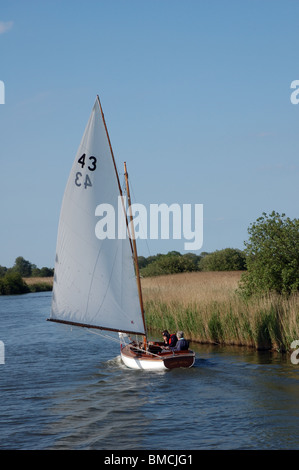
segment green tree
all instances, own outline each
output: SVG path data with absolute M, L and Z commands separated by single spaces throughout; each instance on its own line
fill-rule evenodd
M 41 277 L 41 269 L 34 266 L 33 268 L 32 266 L 31 275 L 33 277 Z
M 141 275 L 145 277 L 150 276 L 154 276 L 168 274 L 173 274 L 177 273 L 194 271 L 197 269 L 197 265 L 194 263 L 194 259 L 190 258 L 185 255 L 181 255 L 179 252 L 173 251 L 165 255 L 159 254 L 149 263 L 145 267 L 141 269 Z
M 199 264 L 202 258 L 202 255 L 197 255 L 194 253 L 187 253 L 183 255 L 183 258 L 189 261 L 190 262 L 190 266 L 192 266 L 192 270 L 198 271 L 199 269 Z
M 30 291 L 28 286 L 27 285 L 23 280 L 21 275 L 19 273 L 10 271 L 12 272 L 7 273 L 4 277 L 0 279 L 0 295 L 11 295 L 28 293 Z
M 40 277 L 52 277 L 54 274 L 54 269 L 46 267 L 42 267 L 40 270 Z
M 7 272 L 7 268 L 3 266 L 0 266 L 0 278 L 4 276 Z
M 18 273 L 23 277 L 30 277 L 32 273 L 32 266 L 33 266 L 30 262 L 26 260 L 21 256 L 20 256 L 16 258 L 15 263 L 12 269 L 14 272 Z
M 148 263 L 147 259 L 143 256 L 138 256 L 138 263 L 139 269 L 146 267 Z
M 240 285 L 240 291 L 248 296 L 255 294 L 262 294 L 271 291 L 284 294 L 288 294 L 299 290 L 299 219 L 291 219 L 274 211 L 268 215 L 265 213 L 248 227 L 249 239 L 245 244 L 247 271 L 242 277 Z
M 231 271 L 242 270 L 246 269 L 246 261 L 245 254 L 241 250 L 230 248 L 224 248 L 226 249 L 216 251 L 206 255 L 200 260 L 199 265 L 200 270 L 205 271 Z

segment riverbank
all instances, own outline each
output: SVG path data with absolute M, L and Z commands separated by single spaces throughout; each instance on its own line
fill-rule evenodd
M 32 292 L 38 292 L 51 291 L 53 287 L 53 277 L 31 277 L 27 278 L 23 278 L 23 280 L 28 287 L 31 293 Z
M 187 338 L 200 343 L 247 346 L 266 350 L 289 351 L 292 340 L 299 339 L 299 294 L 286 298 L 276 295 L 250 299 L 246 301 L 236 293 L 242 272 L 234 271 L 223 271 L 221 272 L 195 272 L 144 278 L 141 280 L 146 319 L 149 331 L 160 332 L 165 328 L 172 332 L 183 330 Z M 47 278 L 23 278 L 31 292 L 52 291 L 53 277 Z
M 293 295 L 287 299 L 278 295 L 267 296 L 259 299 L 255 298 L 245 301 L 236 292 L 242 272 L 233 272 L 197 272 L 155 277 L 142 279 L 142 287 L 147 323 L 150 329 L 160 331 L 166 327 L 169 331 L 183 330 L 188 339 L 202 343 L 208 343 L 247 346 L 259 349 L 274 349 L 280 351 L 288 351 L 291 343 L 294 339 L 299 339 L 299 295 Z

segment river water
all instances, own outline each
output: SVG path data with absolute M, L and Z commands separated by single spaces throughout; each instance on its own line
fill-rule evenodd
M 51 293 L 36 293 L 19 296 L 0 297 L 0 340 L 4 343 L 5 358 L 0 365 L 1 417 L 0 424 L 0 449 L 36 450 L 53 449 L 141 450 L 262 449 L 299 449 L 298 435 L 299 421 L 298 399 L 299 395 L 299 365 L 292 364 L 289 356 L 240 348 L 226 348 L 191 344 L 196 353 L 196 362 L 192 369 L 160 372 L 134 371 L 125 368 L 120 361 L 118 344 L 80 329 L 68 327 L 45 321 L 50 312 Z

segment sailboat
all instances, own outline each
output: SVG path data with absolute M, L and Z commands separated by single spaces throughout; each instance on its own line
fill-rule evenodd
M 114 332 L 119 334 L 121 359 L 126 366 L 133 369 L 162 370 L 180 367 L 192 367 L 196 356 L 193 351 L 173 351 L 164 349 L 161 342 L 148 341 L 138 264 L 137 252 L 132 212 L 128 220 L 124 197 L 110 140 L 99 96 L 97 97 L 70 172 L 63 198 L 58 228 L 51 313 L 49 321 L 85 328 L 93 331 Z M 108 210 L 118 210 L 117 221 L 110 219 L 113 235 L 104 216 L 108 217 Z M 127 168 L 124 163 L 126 188 L 129 210 L 131 206 Z M 107 230 L 100 233 L 99 227 Z

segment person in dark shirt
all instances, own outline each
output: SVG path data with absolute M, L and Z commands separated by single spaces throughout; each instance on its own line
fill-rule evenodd
M 178 331 L 177 334 L 177 342 L 175 346 L 170 348 L 173 352 L 174 351 L 188 350 L 189 346 L 189 342 L 184 338 L 184 334 L 183 331 Z
M 164 347 L 172 348 L 175 347 L 176 344 L 178 340 L 176 335 L 175 334 L 171 334 L 167 331 L 169 330 L 164 330 L 162 333 L 163 338 L 164 342 Z

